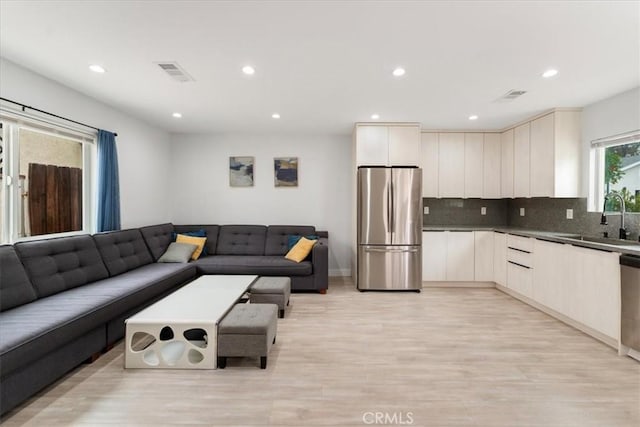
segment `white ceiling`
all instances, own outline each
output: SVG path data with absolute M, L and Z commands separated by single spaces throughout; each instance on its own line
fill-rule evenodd
M 216 2 L 198 1 L 4 1 L 0 2 L 0 54 L 7 59 L 172 132 L 284 132 L 350 134 L 354 122 L 369 121 L 371 113 L 379 113 L 382 121 L 415 121 L 430 129 L 499 129 L 550 108 L 583 106 L 640 85 L 640 1 L 605 2 L 587 1 L 550 2 L 496 1 L 459 2 L 379 1 L 321 1 L 305 2 L 275 1 Z M 154 64 L 158 61 L 178 61 L 197 81 L 184 84 L 172 81 Z M 492 102 L 512 88 L 529 92 L 511 103 Z M 90 63 L 102 64 L 108 72 L 100 76 L 87 70 Z M 541 73 L 552 66 L 560 71 L 553 79 L 541 79 Z M 404 78 L 394 78 L 390 73 L 398 64 L 408 70 Z M 241 68 L 248 63 L 257 68 L 254 77 L 243 76 Z M 181 120 L 170 117 L 174 110 L 183 113 Z M 470 123 L 468 115 L 479 114 L 479 120 Z M 281 114 L 281 120 L 271 119 L 273 111 Z

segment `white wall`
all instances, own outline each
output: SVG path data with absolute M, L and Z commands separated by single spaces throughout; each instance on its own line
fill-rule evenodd
M 176 134 L 171 137 L 171 155 L 172 161 L 170 191 L 173 223 L 234 224 L 280 224 L 313 225 L 318 230 L 327 230 L 329 234 L 329 263 L 330 275 L 350 275 L 351 197 L 351 136 L 303 135 L 194 135 Z M 254 156 L 254 187 L 229 187 L 229 156 Z M 299 157 L 298 187 L 274 187 L 273 157 Z
M 640 87 L 638 87 L 592 104 L 583 108 L 582 119 L 583 163 L 582 192 L 585 196 L 589 193 L 590 145 L 593 140 L 640 129 Z M 597 210 L 598 206 L 593 208 Z
M 116 140 L 118 150 L 119 162 L 122 224 L 123 228 L 127 228 L 169 221 L 170 194 L 167 190 L 170 160 L 170 139 L 168 133 L 135 119 L 128 115 L 85 95 L 17 65 L 0 57 L 0 96 L 84 123 L 118 133 Z

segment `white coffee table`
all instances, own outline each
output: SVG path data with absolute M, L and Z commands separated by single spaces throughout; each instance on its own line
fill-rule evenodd
M 242 296 L 259 276 L 252 275 L 207 275 L 199 278 L 143 310 L 126 320 L 125 349 L 125 368 L 188 369 L 215 369 L 217 360 L 217 325 L 224 316 Z

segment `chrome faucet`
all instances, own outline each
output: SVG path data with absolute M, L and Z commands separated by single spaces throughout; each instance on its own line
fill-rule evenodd
M 621 210 L 620 209 L 621 215 L 621 225 L 619 231 L 619 239 L 625 240 L 628 234 L 625 228 L 625 215 L 626 209 L 624 200 L 621 194 L 612 191 L 605 196 L 603 209 L 601 217 L 601 225 L 607 225 L 607 218 L 605 214 L 607 200 L 609 199 L 609 196 L 613 196 L 617 198 L 620 202 Z

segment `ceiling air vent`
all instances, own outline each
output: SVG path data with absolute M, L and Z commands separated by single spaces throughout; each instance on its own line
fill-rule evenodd
M 509 102 L 525 94 L 527 92 L 523 90 L 510 90 L 504 95 L 495 100 L 494 102 Z
M 195 80 L 176 62 L 156 62 L 157 65 L 174 80 L 180 82 L 189 82 Z

